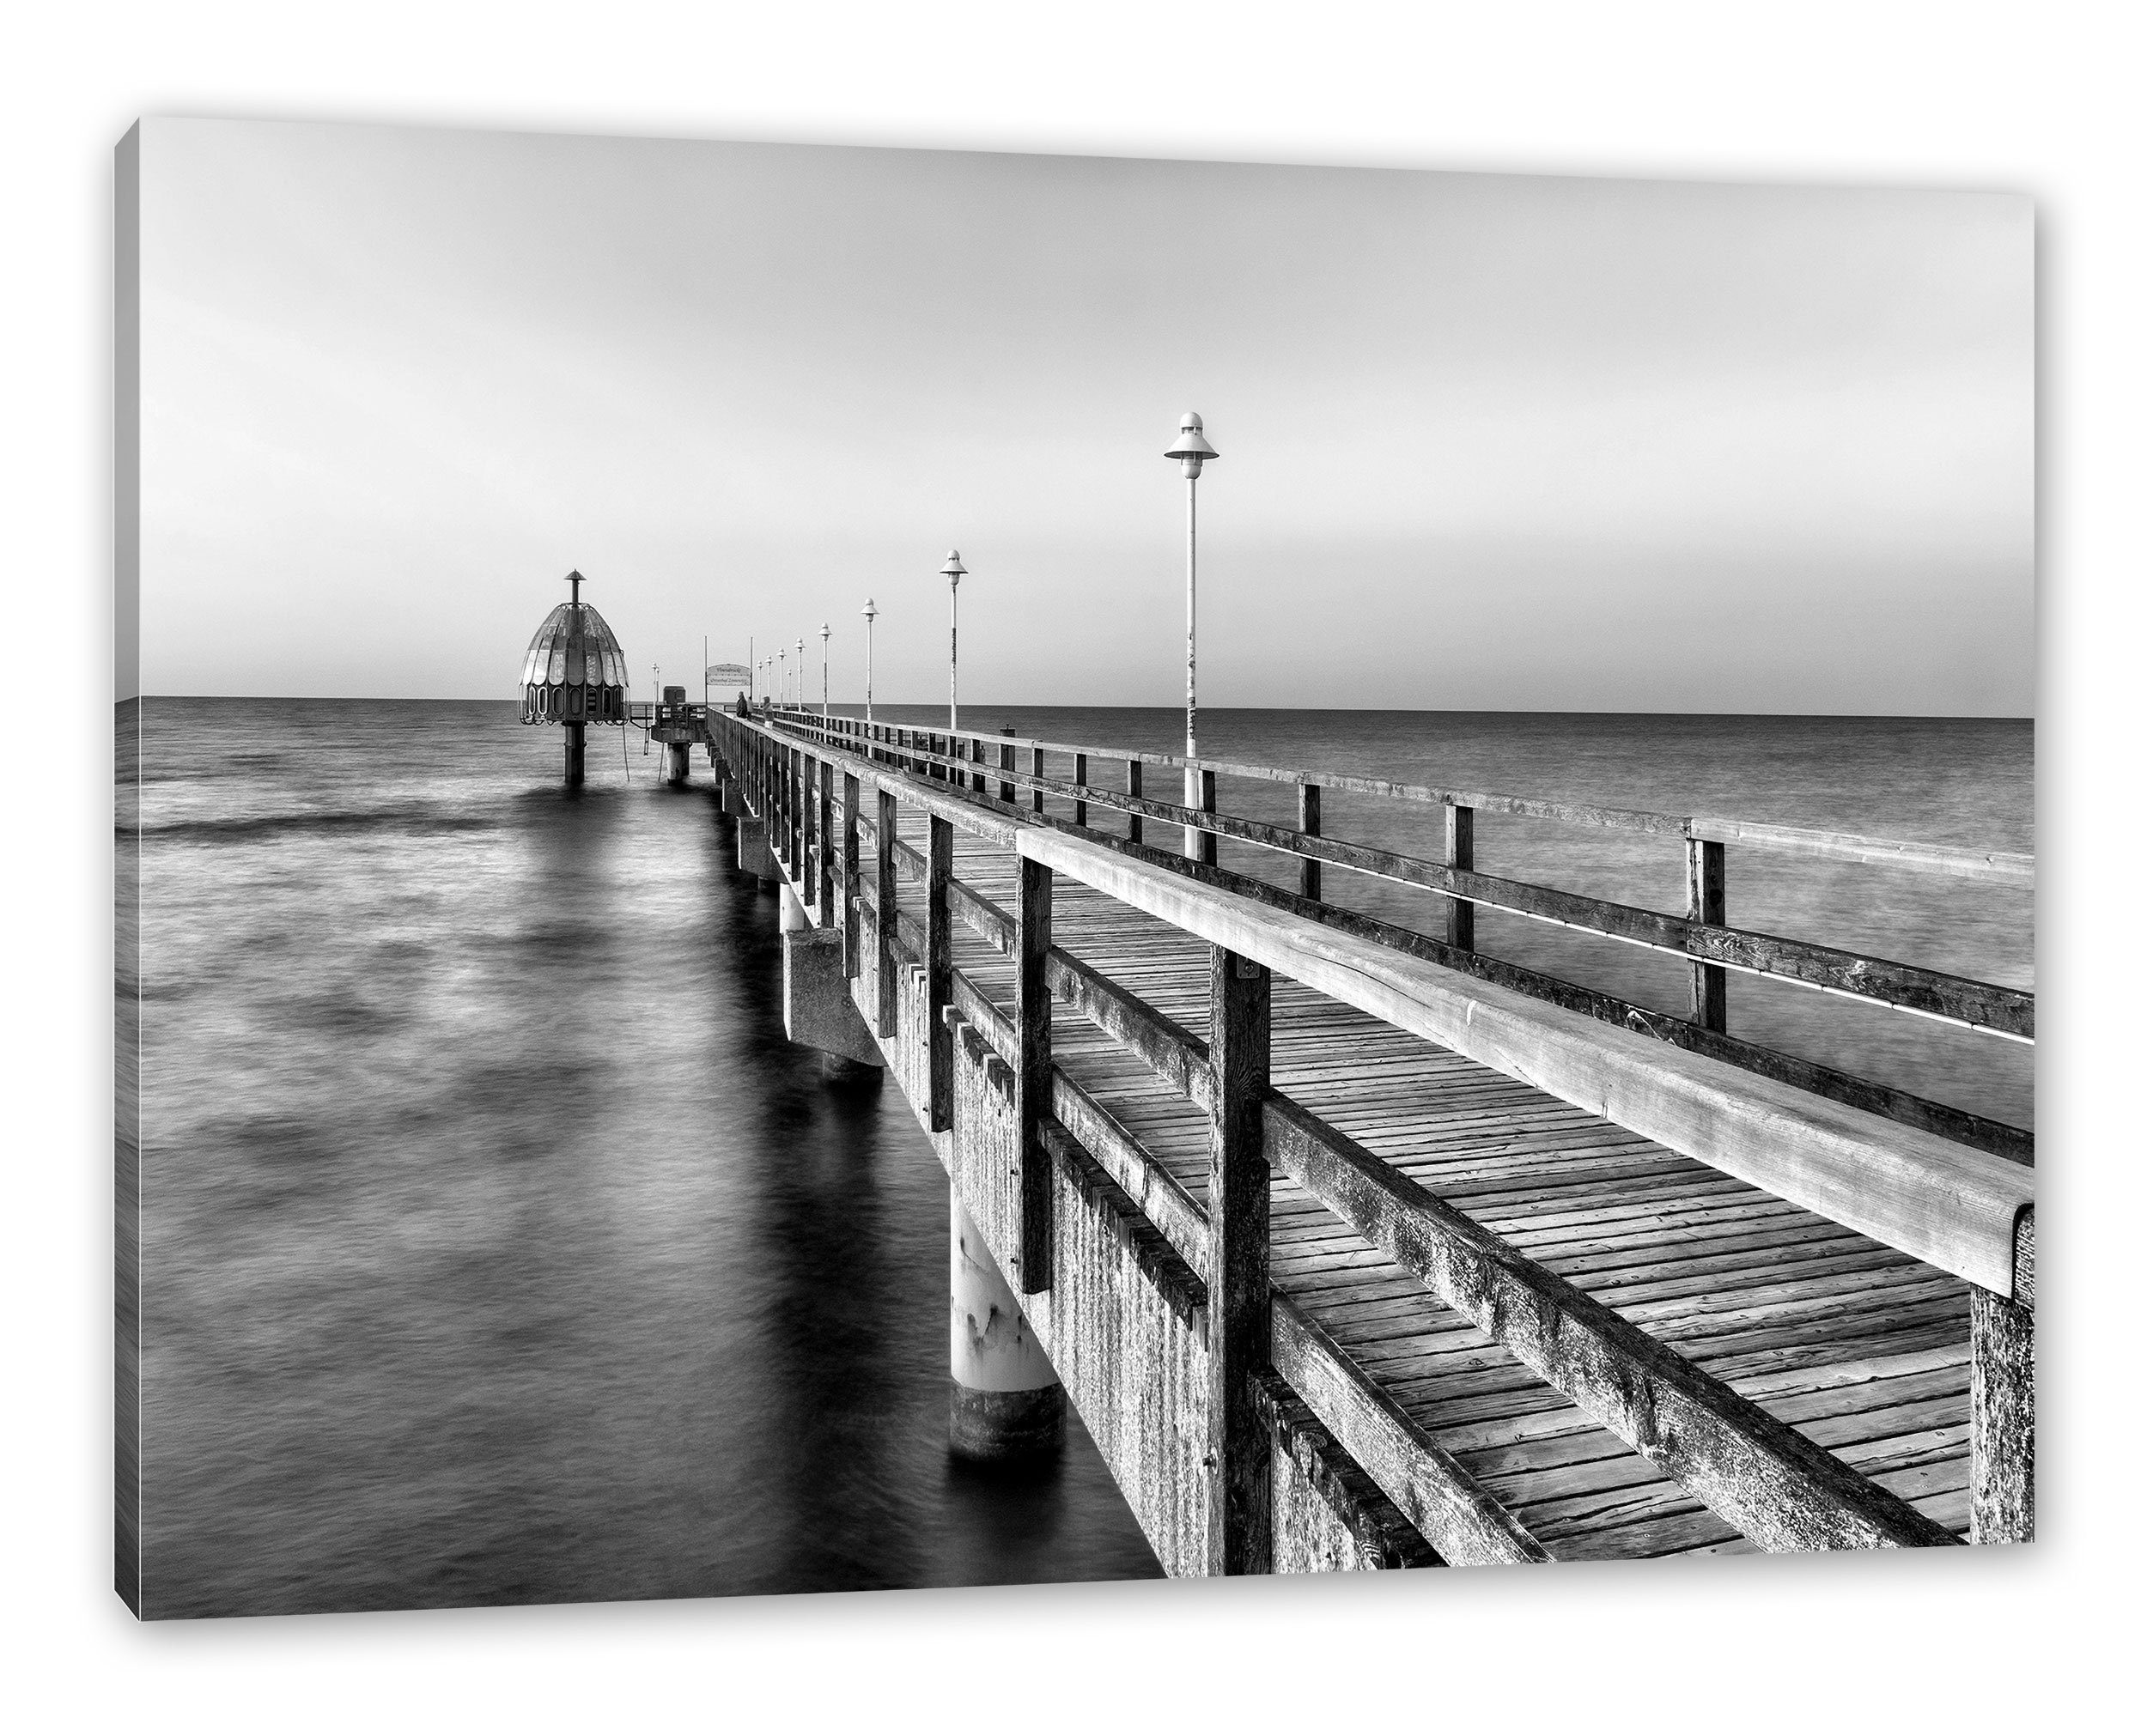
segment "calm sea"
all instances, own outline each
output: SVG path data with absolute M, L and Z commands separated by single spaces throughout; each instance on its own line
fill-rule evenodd
M 898 1093 L 831 1082 L 782 1035 L 774 901 L 727 871 L 704 767 L 687 791 L 665 790 L 637 738 L 592 731 L 588 787 L 571 800 L 558 789 L 559 732 L 520 726 L 508 703 L 151 700 L 143 704 L 144 1571 L 148 1612 L 173 1616 L 1118 1578 L 1159 1571 L 1086 1438 L 1041 1477 L 980 1474 L 945 1453 L 946 1182 Z M 1203 720 L 1203 750 L 1244 760 L 2010 850 L 2032 850 L 2033 729 L 2027 722 L 1214 711 Z M 2028 895 L 1731 850 L 1731 921 L 2032 987 Z M 1733 976 L 1733 1030 L 2023 1125 L 2032 1124 L 2031 1050 Z M 1676 843 L 1482 816 L 1477 859 L 1487 871 L 1682 909 L 1683 861 Z M 1635 950 L 1486 914 L 1479 945 L 1667 1008 L 1684 992 L 1679 968 Z M 968 707 L 964 724 L 1072 742 L 1167 750 L 1182 727 L 1172 712 Z M 1439 817 L 1329 795 L 1328 832 L 1430 853 Z M 1421 927 L 1436 920 L 1429 894 L 1367 885 L 1351 901 Z M 1225 807 L 1283 816 L 1287 791 L 1226 784 Z

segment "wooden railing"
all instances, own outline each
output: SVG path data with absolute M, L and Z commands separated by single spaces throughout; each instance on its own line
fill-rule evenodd
M 1267 1177 L 1278 1168 L 1361 1236 L 1756 1543 L 1774 1549 L 1943 1544 L 1952 1534 L 1272 1089 L 1267 1077 L 1268 982 L 1274 971 L 1961 1278 L 1971 1284 L 1973 1529 L 1976 1541 L 2021 1539 L 2032 1528 L 2033 1172 L 1974 1141 L 1938 1136 L 1888 1100 L 1879 1113 L 1749 1062 L 1567 1000 L 1531 974 L 1468 968 L 1474 954 L 1317 903 L 1318 866 L 1442 871 L 1421 880 L 1465 906 L 1487 889 L 1548 909 L 1543 891 L 1325 840 L 1314 792 L 1293 831 L 1265 829 L 1306 866 L 1299 894 L 1150 848 L 1132 834 L 1144 818 L 1267 842 L 1214 810 L 1208 780 L 1198 809 L 1146 800 L 1138 768 L 1169 756 L 1127 755 L 1128 790 L 1104 791 L 1086 780 L 1098 751 L 791 714 L 707 717 L 709 740 L 769 829 L 769 844 L 821 925 L 839 926 L 883 1042 L 897 1034 L 896 982 L 920 971 L 928 1009 L 922 1110 L 931 1130 L 950 1126 L 958 1032 L 1011 1076 L 1019 1128 L 1019 1224 L 1007 1276 L 1030 1296 L 1050 1290 L 1049 1204 L 1055 1177 L 1092 1161 L 1169 1247 L 1175 1293 L 1203 1310 L 1210 1386 L 1211 1571 L 1258 1571 L 1262 1561 L 1262 1469 L 1276 1402 L 1300 1399 L 1440 1556 L 1451 1562 L 1543 1560 L 1546 1552 L 1268 1279 Z M 1202 939 L 1211 949 L 1210 1036 L 1205 1042 L 1051 942 L 1052 887 L 1062 875 Z M 1211 1126 L 1211 1175 L 1204 1208 L 1050 1058 L 1049 1000 L 1074 1007 L 1201 1110 Z M 952 875 L 955 829 L 1005 847 L 1017 860 L 1017 909 L 1009 913 Z M 1006 1012 L 952 965 L 956 920 L 1016 961 L 1015 1005 Z M 1129 835 L 1106 839 L 1086 824 L 1092 804 L 1125 813 Z M 1686 949 L 1735 936 L 1702 914 L 1677 932 Z M 923 850 L 897 835 L 903 806 L 926 816 Z M 903 874 L 924 888 L 923 922 L 898 909 Z M 1561 907 L 1592 926 L 1618 907 L 1582 899 Z M 1044 775 L 1047 751 L 1076 756 L 1072 782 Z M 1936 994 L 1987 987 L 1926 974 Z M 1052 796 L 1076 804 L 1071 820 L 1043 811 Z
M 1740 973 L 1901 1011 L 2021 1043 L 2034 1041 L 2033 992 L 1726 924 L 1725 846 L 1732 841 L 1754 848 L 2033 889 L 2034 859 L 1822 831 L 1391 783 L 1373 779 L 905 726 L 781 709 L 764 715 L 773 727 L 945 781 L 951 778 L 1013 807 L 1019 791 L 1039 816 L 1049 796 L 1071 807 L 1072 826 L 1091 831 L 1089 809 L 1099 806 L 1126 816 L 1118 842 L 1210 883 L 1469 974 L 1985 1151 L 2032 1162 L 2034 1138 L 2028 1130 L 1730 1035 L 1727 979 Z M 1481 810 L 1677 838 L 1685 847 L 1688 914 L 1678 916 L 1475 871 L 1474 820 Z M 1479 905 L 1681 958 L 1690 970 L 1689 1006 L 1682 1017 L 1477 951 L 1475 918 Z M 1437 862 L 1335 838 L 1322 831 L 1322 792 L 1330 788 L 1445 807 L 1446 860 Z M 1446 901 L 1445 935 L 1434 938 L 1322 899 L 1324 865 L 1433 891 Z M 1215 810 L 1215 774 L 1297 785 L 1299 824 L 1287 829 Z M 1212 844 L 1226 836 L 1296 858 L 1297 892 L 1216 865 Z M 1198 810 L 1142 796 L 1140 768 L 1153 764 L 1201 772 L 1202 805 Z M 1144 817 L 1183 828 L 1200 847 L 1181 855 L 1143 845 Z M 1125 790 L 1091 784 L 1089 768 L 1109 759 L 1125 765 Z M 1047 754 L 1071 761 L 1069 779 L 1046 775 Z M 997 761 L 990 780 L 981 769 L 988 753 Z

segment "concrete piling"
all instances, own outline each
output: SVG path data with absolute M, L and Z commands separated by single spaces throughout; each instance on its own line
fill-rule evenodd
M 979 1232 L 963 1207 L 958 1191 L 950 1188 L 950 1448 L 961 1457 L 990 1462 L 1031 1460 L 1057 1454 L 1065 1438 L 1065 1390 Z

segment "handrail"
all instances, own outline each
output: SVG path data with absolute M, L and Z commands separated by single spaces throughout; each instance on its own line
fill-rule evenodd
M 1548 800 L 1497 792 L 1414 785 L 1342 773 L 1279 768 L 1150 750 L 1077 744 L 929 725 L 876 724 L 875 728 L 913 730 L 964 741 L 1213 773 L 1217 775 L 1335 789 L 1408 802 L 1696 840 L 1741 843 L 1755 847 L 2033 889 L 2035 858 L 2032 853 L 2000 852 L 1867 836 L 1826 829 Z M 816 713 L 773 709 L 767 713 L 786 724 L 817 729 L 822 721 Z M 861 719 L 841 717 L 842 723 L 861 725 Z
M 1092 786 L 1043 778 L 1002 765 L 982 769 L 1000 784 L 1150 817 L 1347 868 L 1557 926 L 1592 933 L 1698 963 L 1826 992 L 2020 1042 L 2033 1043 L 2034 1001 L 2032 992 L 1760 932 L 1712 924 L 1476 872 L 1321 835 Z M 903 757 L 974 775 L 980 770 L 975 762 L 907 744 L 893 750 Z M 814 727 L 804 731 L 812 738 L 846 748 L 850 737 Z
M 2016 1239 L 2033 1212 L 2032 1169 L 1664 1044 L 1174 873 L 1017 812 L 951 792 L 844 747 L 836 750 L 849 775 L 1186 932 L 1265 965 L 1311 988 L 2007 1298 L 2015 1297 Z M 730 717 L 727 722 L 784 742 L 769 725 Z

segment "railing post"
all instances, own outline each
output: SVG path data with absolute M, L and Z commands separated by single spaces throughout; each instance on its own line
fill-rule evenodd
M 1445 861 L 1448 867 L 1464 871 L 1474 871 L 1474 808 L 1449 803 L 1445 807 Z M 1447 901 L 1446 944 L 1461 950 L 1475 950 L 1475 905 L 1470 901 L 1450 898 Z
M 1127 792 L 1136 798 L 1142 794 L 1142 762 L 1136 759 L 1128 759 L 1127 765 Z M 1128 816 L 1128 841 L 1137 844 L 1143 841 L 1143 816 L 1136 812 Z
M 818 847 L 818 896 L 819 925 L 825 929 L 835 922 L 833 824 L 833 782 L 836 767 L 831 760 L 819 760 L 817 765 L 818 800 L 817 834 Z
M 2034 1398 L 2033 1220 L 2029 1215 L 2016 1231 L 2015 1300 L 1970 1285 L 1970 1541 L 1978 1545 L 2031 1541 L 2034 1530 Z
M 1077 786 L 1086 788 L 1088 780 L 1088 756 L 1085 753 L 1077 753 L 1074 757 L 1074 780 Z M 1087 825 L 1087 803 L 1078 799 L 1074 802 L 1074 822 L 1076 826 L 1084 827 Z
M 1218 837 L 1213 831 L 1201 829 L 1196 831 L 1195 856 L 1203 865 L 1214 865 L 1217 860 Z M 1203 768 L 1199 774 L 1200 810 L 1210 814 L 1216 812 L 1215 774 Z
M 984 742 L 979 737 L 971 739 L 970 755 L 972 763 L 980 768 L 985 764 Z M 986 792 L 986 780 L 982 772 L 979 770 L 971 774 L 973 794 L 982 795 Z
M 1016 754 L 1013 745 L 1009 742 L 1001 746 L 999 756 L 1000 768 L 1002 772 L 1010 773 L 1015 769 Z M 1015 787 L 1012 783 L 1002 779 L 999 785 L 999 798 L 1001 802 L 1012 804 L 1015 798 Z M 1002 733 L 1010 737 L 1013 732 L 1012 725 L 1002 727 Z
M 1313 837 L 1321 835 L 1321 786 L 1307 782 L 1299 784 L 1298 790 L 1298 830 Z M 1316 858 L 1299 857 L 1299 895 L 1308 900 L 1318 902 L 1321 898 L 1323 863 Z
M 952 829 L 951 822 L 934 815 L 928 820 L 927 892 L 927 1003 L 929 1065 L 928 1089 L 928 1128 L 934 1133 L 947 1131 L 952 1126 L 953 1073 L 952 1035 L 944 1015 L 952 996 L 952 932 L 949 883 L 952 877 Z
M 1053 883 L 1050 869 L 1025 858 L 1017 861 L 1017 971 L 1015 1014 L 1019 1045 L 1017 1098 L 1019 1159 L 1020 1230 L 1016 1286 L 1025 1296 L 1051 1289 L 1052 1193 L 1050 1162 L 1041 1144 L 1040 1128 L 1049 1113 L 1052 1071 L 1052 1002 L 1045 971 L 1051 944 Z
M 875 849 L 876 1035 L 885 1040 L 896 1034 L 897 971 L 895 944 L 898 932 L 898 896 L 895 852 L 897 832 L 897 808 L 895 795 L 883 789 L 878 792 Z
M 1243 1575 L 1272 1571 L 1268 1438 L 1252 1403 L 1252 1383 L 1270 1364 L 1269 1171 L 1263 1148 L 1264 1103 L 1268 1094 L 1270 975 L 1266 968 L 1219 946 L 1211 947 L 1209 1058 L 1215 1102 L 1207 1193 L 1210 1262 L 1207 1281 L 1208 1444 L 1207 1569 L 1211 1575 Z
M 859 938 L 860 914 L 860 815 L 861 786 L 857 775 L 846 772 L 843 778 L 842 883 L 842 922 L 845 977 L 854 980 L 861 973 Z
M 1031 753 L 1031 775 L 1040 781 L 1045 775 L 1045 755 L 1043 748 L 1032 748 Z M 1031 791 L 1031 810 L 1041 815 L 1045 811 L 1045 798 L 1041 787 Z
M 1726 923 L 1726 879 L 1724 847 L 1721 842 L 1688 838 L 1686 841 L 1688 876 L 1688 919 L 1718 927 Z M 1710 1031 L 1726 1032 L 1727 970 L 1722 966 L 1694 962 L 1689 967 L 1691 979 L 1690 1021 Z

